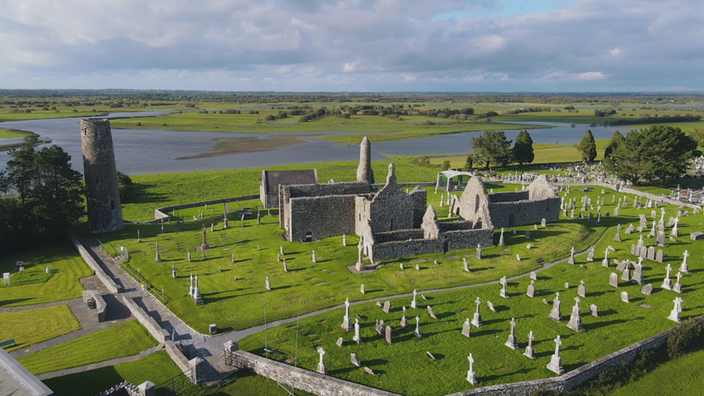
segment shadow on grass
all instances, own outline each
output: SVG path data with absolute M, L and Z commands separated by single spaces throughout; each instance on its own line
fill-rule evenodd
M 587 330 L 594 330 L 603 327 L 627 322 L 629 320 L 621 319 L 615 319 L 615 320 L 599 322 L 598 323 L 586 324 L 583 325 L 586 331 Z
M 134 183 L 133 188 L 132 194 L 133 198 L 130 200 L 134 203 L 149 203 L 162 202 L 166 201 L 167 194 L 163 193 L 156 193 L 150 190 L 153 188 L 157 188 L 156 184 Z

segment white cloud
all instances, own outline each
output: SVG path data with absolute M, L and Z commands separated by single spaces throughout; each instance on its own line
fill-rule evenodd
M 281 90 L 325 90 L 335 86 L 365 90 L 595 90 L 612 86 L 633 87 L 654 87 L 703 86 L 704 78 L 693 65 L 704 62 L 704 31 L 698 17 L 704 14 L 704 1 L 679 0 L 674 4 L 657 0 L 576 0 L 546 13 L 493 15 L 504 7 L 496 0 L 450 0 L 422 1 L 380 0 L 341 0 L 333 2 L 318 0 L 131 0 L 0 0 L 0 87 L 41 87 L 31 79 L 41 77 L 42 84 L 68 88 L 77 81 L 99 87 L 127 86 L 150 89 L 153 80 L 173 84 L 172 88 L 197 88 L 205 82 L 224 80 L 223 89 L 257 88 L 270 89 L 274 79 Z

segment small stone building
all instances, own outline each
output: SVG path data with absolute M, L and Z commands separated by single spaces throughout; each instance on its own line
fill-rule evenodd
M 524 191 L 506 192 L 487 194 L 482 178 L 477 176 L 470 179 L 457 205 L 451 208 L 453 213 L 468 221 L 481 221 L 483 216 L 478 209 L 482 206 L 487 205 L 494 227 L 513 227 L 522 225 L 539 224 L 544 217 L 548 223 L 559 221 L 560 199 L 544 175 L 542 175 L 533 181 Z
M 286 185 L 317 184 L 317 169 L 309 169 L 307 170 L 291 170 L 271 171 L 263 170 L 260 189 L 260 198 L 265 208 L 275 208 L 279 206 L 279 185 Z

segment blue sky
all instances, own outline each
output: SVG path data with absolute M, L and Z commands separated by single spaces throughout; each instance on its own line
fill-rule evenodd
M 0 88 L 91 88 L 192 89 L 246 91 L 316 91 L 579 92 L 702 91 L 704 76 L 700 69 L 704 59 L 704 2 L 697 0 L 515 0 L 511 1 L 485 0 L 247 0 L 0 0 Z

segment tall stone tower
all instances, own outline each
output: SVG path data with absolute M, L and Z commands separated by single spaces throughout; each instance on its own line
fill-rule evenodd
M 87 203 L 89 230 L 94 233 L 102 233 L 118 230 L 124 227 L 120 201 L 113 144 L 109 119 L 81 119 L 80 123 L 85 182 L 87 191 Z
M 357 171 L 357 182 L 367 182 L 374 185 L 375 181 L 373 171 L 371 165 L 371 146 L 369 141 L 367 137 L 365 136 L 360 145 L 360 162 Z

